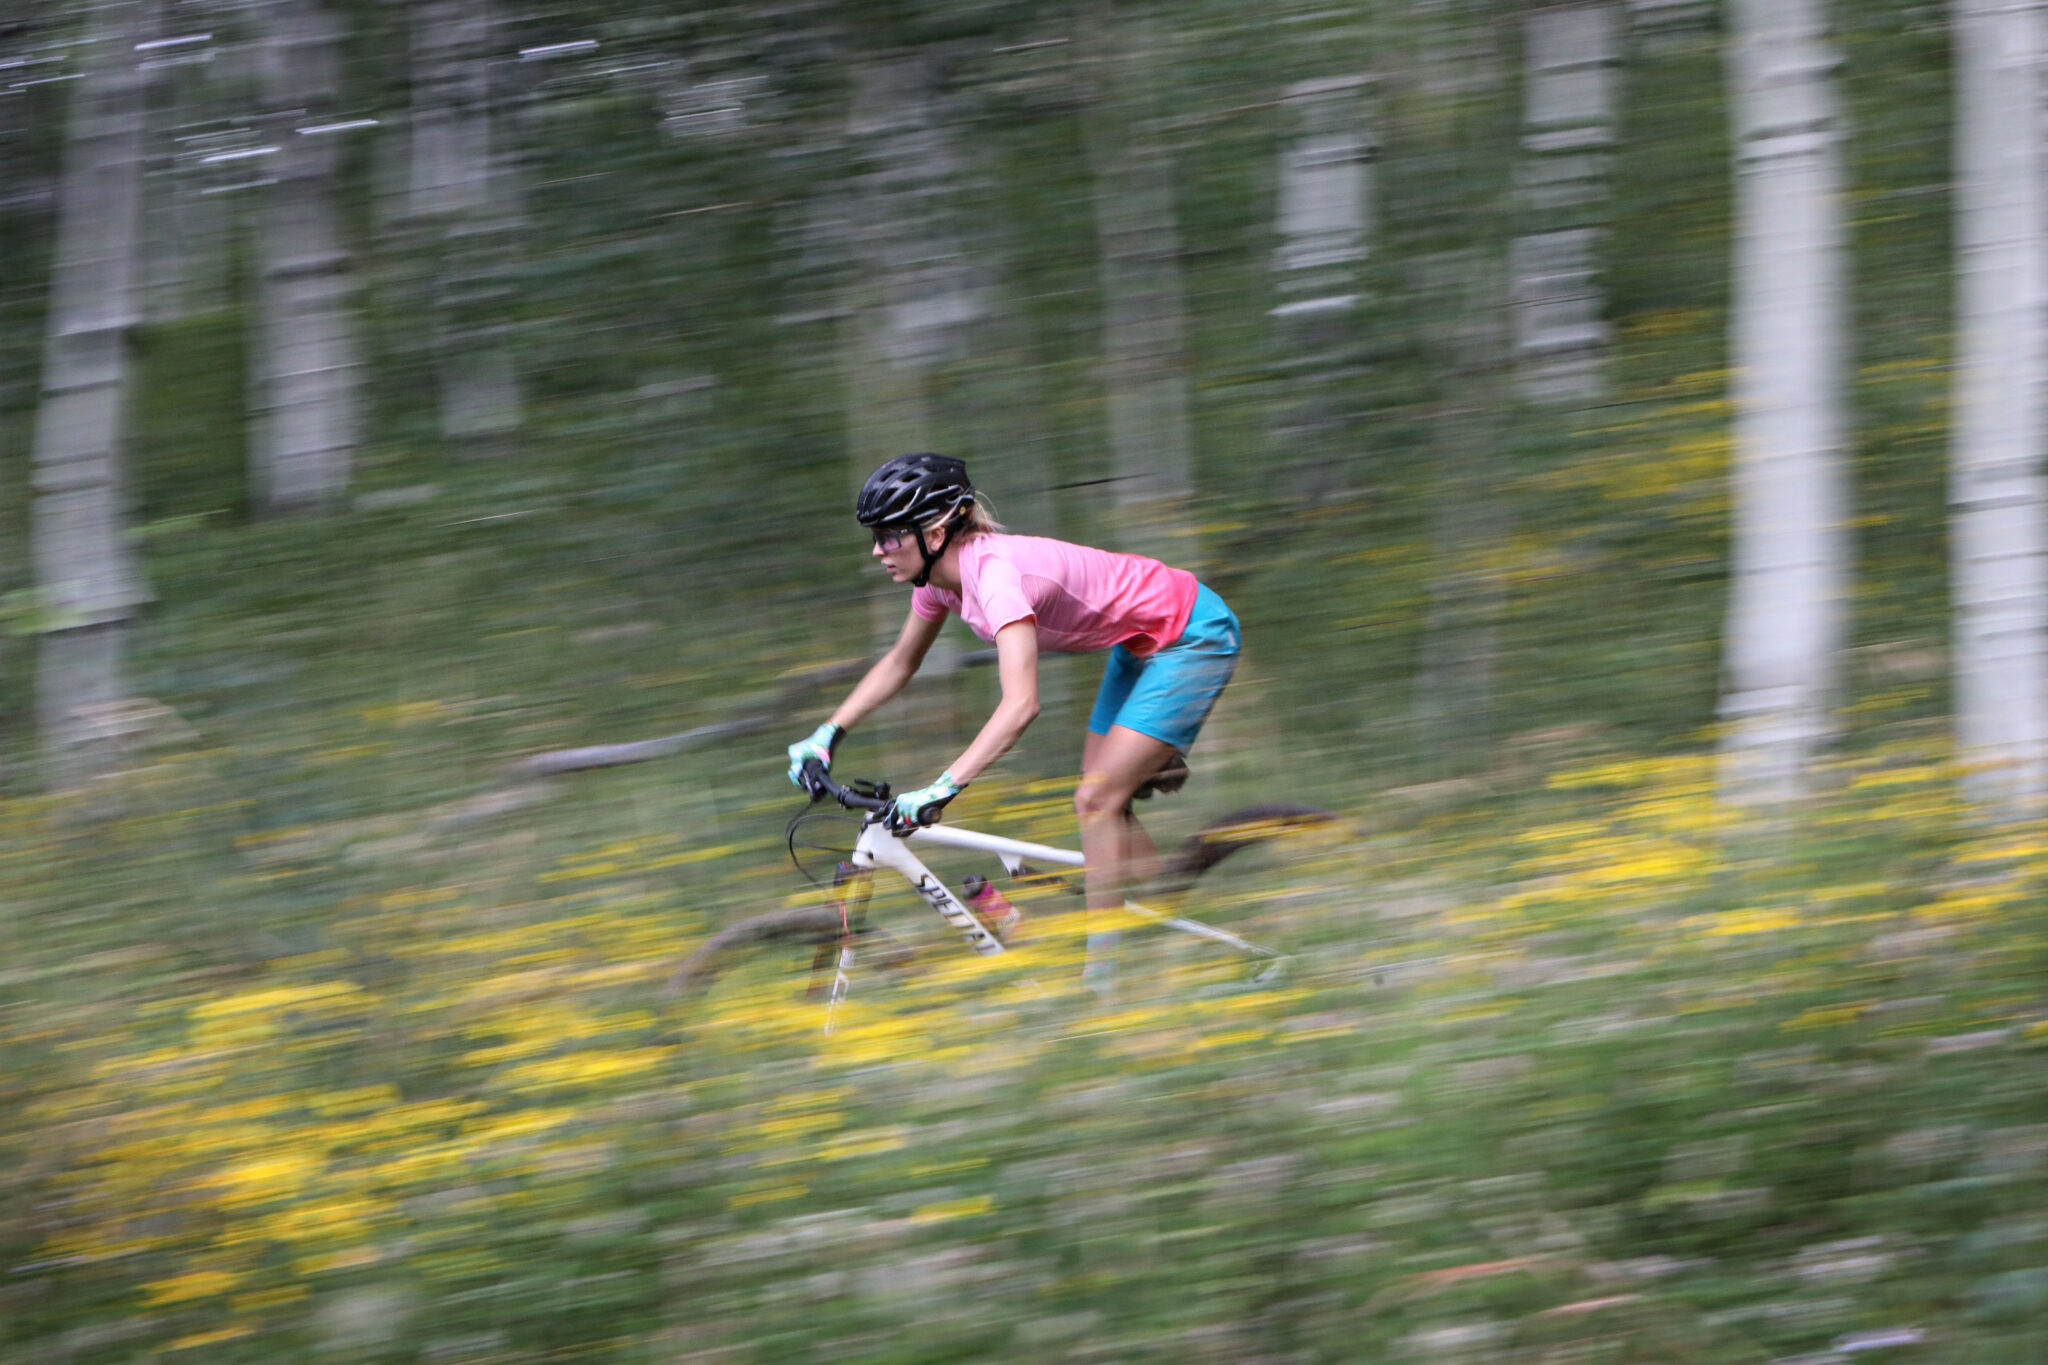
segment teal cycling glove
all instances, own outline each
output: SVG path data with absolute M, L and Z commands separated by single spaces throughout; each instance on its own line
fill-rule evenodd
M 787 754 L 790 762 L 789 777 L 792 783 L 800 788 L 805 787 L 802 769 L 806 763 L 815 760 L 829 773 L 833 757 L 833 750 L 845 732 L 841 726 L 828 722 L 821 725 L 809 737 L 788 747 Z
M 936 781 L 924 788 L 896 796 L 885 814 L 885 822 L 890 830 L 899 836 L 937 822 L 945 805 L 961 792 L 966 785 L 955 780 L 950 773 L 943 773 Z

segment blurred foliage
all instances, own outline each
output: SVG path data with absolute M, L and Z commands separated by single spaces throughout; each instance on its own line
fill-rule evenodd
M 1732 860 L 1705 759 L 1619 760 L 1560 770 L 1510 812 L 1400 792 L 1368 803 L 1353 831 L 1268 852 L 1189 896 L 1189 910 L 1290 950 L 1289 977 L 1265 988 L 1200 942 L 1134 930 L 1116 1006 L 1095 1010 L 1075 982 L 1079 928 L 1021 888 L 1036 937 L 994 962 L 960 954 L 901 889 L 874 910 L 926 953 L 909 969 L 859 974 L 840 1030 L 826 1038 L 789 952 L 767 952 L 696 1002 L 663 1006 L 658 983 L 704 927 L 782 896 L 771 811 L 723 811 L 715 829 L 681 818 L 682 787 L 651 773 L 608 778 L 579 812 L 460 828 L 424 813 L 242 833 L 228 865 L 195 854 L 240 824 L 238 802 L 211 806 L 203 756 L 170 756 L 133 776 L 130 814 L 82 834 L 55 809 L 18 801 L 0 813 L 12 883 L 30 894 L 9 949 L 9 986 L 37 1003 L 11 1011 L 5 1037 L 9 1358 L 127 1359 L 198 1346 L 226 1361 L 337 1352 L 350 1359 L 948 1359 L 1109 1353 L 1120 1359 L 1761 1360 L 1906 1328 L 1953 1361 L 2013 1359 L 2038 1332 L 2048 1137 L 2037 1120 L 2047 829 L 1973 837 L 1958 828 L 1951 774 L 1899 750 L 1838 766 L 1838 795 L 1790 857 Z M 1053 838 L 1066 821 L 1063 783 L 1009 784 L 963 797 L 962 822 Z M 142 939 L 96 922 L 81 887 L 165 885 Z M 373 733 L 447 724 L 447 708 L 424 701 L 359 717 Z M 285 911 L 275 886 L 318 897 L 318 916 Z
M 2025 1360 L 2048 1318 L 2048 1158 L 2040 1106 L 2043 831 L 1988 835 L 1962 823 L 1942 761 L 1949 206 L 1946 30 L 1938 6 L 1878 0 L 1837 5 L 1855 201 L 1859 617 L 1826 809 L 1796 835 L 1737 837 L 1711 805 L 1706 760 L 1725 582 L 1728 173 L 1720 55 L 1710 31 L 1631 50 L 1604 266 L 1616 341 L 1611 401 L 1580 412 L 1512 411 L 1488 463 L 1511 530 L 1485 553 L 1506 594 L 1497 658 L 1501 741 L 1450 782 L 1409 720 L 1431 577 L 1435 418 L 1461 398 L 1430 350 L 1421 258 L 1505 233 L 1519 7 L 1467 1 L 1268 11 L 1193 0 L 1116 6 L 1164 34 L 1207 574 L 1247 623 L 1247 658 L 1164 833 L 1253 799 L 1295 796 L 1346 810 L 1351 836 L 1254 856 L 1190 898 L 1189 911 L 1287 948 L 1294 975 L 1260 990 L 1201 945 L 1135 932 L 1115 1010 L 1076 994 L 1073 933 L 1043 904 L 1039 941 L 998 965 L 961 961 L 907 896 L 876 903 L 923 965 L 857 977 L 849 1029 L 827 1040 L 786 956 L 771 953 L 693 1008 L 664 1005 L 660 980 L 707 932 L 788 898 L 780 743 L 768 734 L 528 792 L 505 779 L 519 755 L 720 722 L 804 667 L 865 653 L 873 631 L 849 468 L 830 223 L 861 156 L 844 127 L 850 64 L 917 45 L 961 160 L 962 237 L 1001 316 L 929 379 L 936 434 L 998 492 L 1082 540 L 1107 533 L 1096 238 L 1083 132 L 1095 78 L 1070 7 L 1006 4 L 549 5 L 503 14 L 494 76 L 524 192 L 517 324 L 529 425 L 488 452 L 449 450 L 435 427 L 429 246 L 391 203 L 403 156 L 408 6 L 348 3 L 346 115 L 383 119 L 344 160 L 375 418 L 350 505 L 326 520 L 251 520 L 244 481 L 248 265 L 229 244 L 219 304 L 140 328 L 132 455 L 135 526 L 157 601 L 135 631 L 136 730 L 131 770 L 81 807 L 33 797 L 30 649 L 0 641 L 0 1356 L 27 1361 L 962 1359 L 1604 1361 L 1831 1359 L 1894 1332 L 1896 1359 Z M 1288 80 L 1374 70 L 1380 215 L 1367 267 L 1361 410 L 1329 497 L 1306 501 L 1273 452 L 1272 167 Z M 65 85 L 0 79 L 0 477 L 25 490 Z M 1018 753 L 955 806 L 961 823 L 1059 843 L 1091 669 L 1083 660 Z M 922 683 L 951 703 L 930 734 L 850 741 L 850 771 L 937 769 L 991 699 L 992 678 Z M 1414 79 L 1418 53 L 1449 33 L 1491 53 L 1501 79 L 1451 98 Z M 78 6 L 46 0 L 0 19 L 0 57 L 60 58 Z M 0 498 L 0 591 L 29 585 L 26 498 Z M 676 124 L 671 103 L 714 82 L 740 118 Z M 597 48 L 522 62 L 520 49 L 589 40 Z

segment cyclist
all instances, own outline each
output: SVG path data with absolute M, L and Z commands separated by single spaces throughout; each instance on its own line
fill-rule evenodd
M 827 768 L 844 733 L 899 691 L 914 676 L 950 612 L 996 648 L 1002 699 L 970 745 L 933 783 L 896 797 L 884 818 L 897 834 L 937 821 L 948 803 L 1016 742 L 1038 713 L 1037 659 L 1040 652 L 1109 651 L 1104 674 L 1089 720 L 1075 805 L 1086 862 L 1087 904 L 1091 912 L 1120 908 L 1127 889 L 1150 878 L 1157 866 L 1157 852 L 1130 809 L 1135 792 L 1186 752 L 1235 668 L 1240 646 L 1238 619 L 1220 598 L 1188 572 L 1144 557 L 1008 532 L 990 516 L 958 458 L 921 452 L 889 459 L 868 478 L 857 499 L 856 519 L 873 533 L 873 555 L 893 581 L 912 585 L 911 609 L 900 635 L 822 726 L 788 749 L 791 780 L 802 787 L 804 763 L 815 759 Z M 1106 980 L 1116 935 L 1098 928 L 1089 934 L 1089 980 Z

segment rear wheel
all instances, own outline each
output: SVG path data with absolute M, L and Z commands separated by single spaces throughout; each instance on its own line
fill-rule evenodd
M 1154 890 L 1175 894 L 1191 888 L 1203 874 L 1241 850 L 1294 833 L 1331 826 L 1340 818 L 1332 811 L 1305 805 L 1278 803 L 1248 807 L 1217 818 L 1183 841 L 1172 853 L 1164 857 Z

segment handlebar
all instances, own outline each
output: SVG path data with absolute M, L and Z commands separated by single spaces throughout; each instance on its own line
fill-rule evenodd
M 845 808 L 879 813 L 891 807 L 890 789 L 887 783 L 875 783 L 858 780 L 850 786 L 836 782 L 817 759 L 810 759 L 802 767 L 803 785 L 813 802 L 830 796 Z

